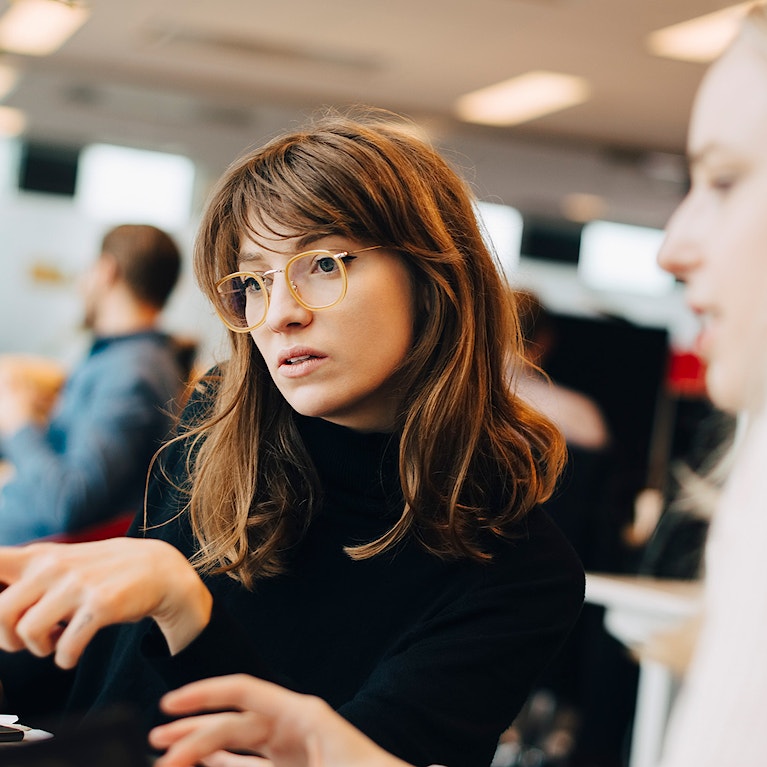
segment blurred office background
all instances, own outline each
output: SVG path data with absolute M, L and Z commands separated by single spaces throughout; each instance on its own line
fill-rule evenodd
M 412 117 L 470 181 L 483 206 L 480 212 L 505 268 L 515 283 L 535 290 L 562 325 L 551 373 L 600 399 L 616 436 L 624 437 L 639 484 L 647 483 L 647 472 L 661 471 L 673 436 L 675 407 L 658 407 L 662 394 L 699 394 L 700 368 L 691 352 L 696 329 L 682 304 L 680 287 L 653 264 L 663 225 L 686 191 L 685 132 L 693 95 L 706 63 L 724 46 L 746 4 L 733 5 L 717 0 L 392 0 L 386 3 L 237 0 L 132 0 L 0 0 L 0 351 L 31 351 L 71 360 L 79 352 L 78 302 L 72 291 L 78 272 L 93 256 L 103 229 L 124 220 L 157 223 L 178 237 L 189 259 L 198 214 L 214 179 L 243 150 L 297 124 L 317 108 L 361 103 L 392 109 Z M 199 299 L 188 267 L 166 317 L 169 330 L 198 340 L 202 365 L 215 359 L 222 335 L 208 307 Z
M 685 133 L 694 92 L 708 62 L 724 47 L 746 5 L 710 0 L 337 0 L 303 0 L 129 0 L 0 0 L 0 352 L 35 352 L 70 361 L 80 352 L 79 303 L 72 291 L 79 271 L 93 258 L 105 227 L 122 222 L 152 222 L 175 234 L 186 252 L 186 272 L 167 312 L 167 329 L 198 342 L 202 367 L 216 359 L 223 335 L 209 308 L 196 293 L 189 263 L 196 222 L 212 182 L 241 151 L 297 124 L 318 108 L 363 103 L 408 114 L 469 180 L 482 203 L 478 212 L 513 283 L 534 290 L 557 319 L 558 341 L 547 366 L 556 380 L 590 394 L 601 406 L 613 435 L 614 463 L 608 513 L 617 531 L 630 516 L 634 497 L 644 487 L 663 488 L 670 460 L 685 451 L 708 407 L 701 388 L 702 368 L 694 353 L 695 325 L 683 306 L 680 287 L 653 264 L 665 221 L 686 192 Z M 622 553 L 609 560 L 604 552 L 587 567 L 631 569 Z

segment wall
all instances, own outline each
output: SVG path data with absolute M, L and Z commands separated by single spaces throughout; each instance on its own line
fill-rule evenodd
M 77 290 L 78 276 L 97 255 L 102 235 L 111 224 L 91 217 L 79 206 L 76 198 L 22 191 L 16 186 L 19 151 L 18 143 L 0 140 L 0 353 L 33 353 L 52 356 L 68 364 L 78 358 L 88 340 L 81 331 L 81 305 Z M 199 339 L 202 347 L 203 362 L 212 360 L 218 353 L 223 335 L 218 322 L 194 285 L 191 270 L 191 251 L 196 222 L 191 215 L 188 223 L 170 231 L 183 251 L 184 261 L 181 279 L 166 310 L 163 325 L 171 332 Z

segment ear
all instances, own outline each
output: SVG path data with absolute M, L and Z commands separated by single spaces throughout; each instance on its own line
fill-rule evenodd
M 119 267 L 117 261 L 113 255 L 107 252 L 102 252 L 99 257 L 94 267 L 98 279 L 104 287 L 113 285 L 119 280 Z

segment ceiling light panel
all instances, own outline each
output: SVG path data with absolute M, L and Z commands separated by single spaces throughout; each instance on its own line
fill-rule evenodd
M 526 122 L 582 103 L 589 98 L 590 88 L 586 80 L 580 77 L 548 71 L 533 71 L 461 96 L 456 103 L 456 114 L 465 121 L 489 125 L 508 126 Z
M 647 47 L 654 55 L 691 62 L 704 63 L 710 62 L 719 56 L 736 35 L 741 20 L 752 3 L 745 2 L 655 31 L 647 37 Z
M 0 18 L 0 49 L 9 52 L 27 55 L 43 56 L 53 53 L 83 25 L 90 15 L 90 11 L 83 5 L 66 3 L 55 0 L 16 0 Z

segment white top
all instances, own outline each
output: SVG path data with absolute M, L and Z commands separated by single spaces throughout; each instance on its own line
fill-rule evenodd
M 767 765 L 767 565 L 767 420 L 763 417 L 752 425 L 745 437 L 712 524 L 706 554 L 707 571 L 704 602 L 705 618 L 690 670 L 670 723 L 662 767 L 721 767 L 727 765 L 754 767 Z

